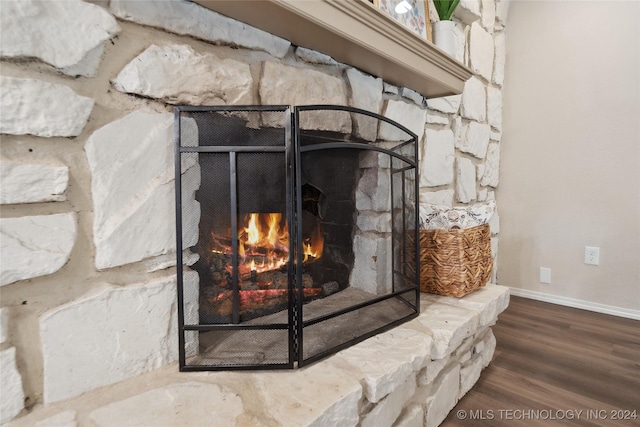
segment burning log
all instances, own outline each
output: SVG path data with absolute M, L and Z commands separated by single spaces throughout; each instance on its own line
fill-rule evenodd
M 239 309 L 240 313 L 265 311 L 278 306 L 284 307 L 288 304 L 288 289 L 244 290 L 239 290 Z M 223 317 L 231 316 L 233 309 L 232 291 L 225 291 L 215 296 L 205 297 L 202 306 L 208 313 Z M 322 288 L 313 288 L 309 289 L 303 289 L 303 293 L 305 300 L 311 299 L 321 296 L 322 292 Z
M 245 216 L 246 224 L 239 227 L 237 235 L 237 245 L 230 237 L 210 231 L 210 238 L 201 259 L 205 264 L 201 276 L 201 318 L 213 322 L 223 321 L 233 313 L 233 299 L 234 267 L 237 271 L 237 297 L 242 321 L 264 315 L 268 312 L 283 310 L 288 303 L 290 280 L 287 265 L 289 261 L 289 237 L 286 219 L 280 213 L 252 213 Z M 301 258 L 306 265 L 314 262 L 322 256 L 323 246 L 322 231 L 317 223 L 303 234 Z M 332 291 L 315 285 L 311 274 L 303 273 L 300 282 L 305 301 L 319 297 Z M 234 262 L 234 245 L 236 250 L 237 266 Z

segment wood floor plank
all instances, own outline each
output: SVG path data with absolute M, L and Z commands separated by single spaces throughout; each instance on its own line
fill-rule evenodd
M 443 423 L 443 427 L 472 426 L 628 426 L 640 426 L 640 321 L 621 318 L 512 296 L 510 304 L 493 328 L 497 343 L 494 359 L 475 386 L 458 404 Z M 613 420 L 614 415 L 627 415 L 626 410 L 631 419 Z M 530 418 L 548 415 L 547 419 Z M 458 411 L 462 411 L 464 418 L 460 417 Z
M 492 374 L 482 378 L 470 399 L 464 398 L 456 409 L 460 410 L 475 411 L 482 408 L 493 409 L 494 417 L 499 421 L 509 422 L 514 421 L 516 417 L 524 418 L 520 421 L 536 421 L 534 418 L 537 413 L 542 418 L 548 417 L 563 418 L 563 425 L 588 425 L 592 420 L 588 420 L 586 416 L 586 408 L 596 406 L 608 412 L 616 408 L 611 406 L 603 405 L 599 402 L 534 379 L 528 378 L 501 368 L 495 368 Z M 558 404 L 556 396 L 562 394 L 563 402 Z M 539 421 L 550 421 L 547 419 L 540 419 Z M 482 393 L 477 390 L 483 388 Z M 509 420 L 509 411 L 512 415 Z M 547 411 L 546 415 L 541 411 Z M 598 422 L 592 425 L 600 425 Z M 463 424 L 450 424 L 454 425 L 465 425 Z

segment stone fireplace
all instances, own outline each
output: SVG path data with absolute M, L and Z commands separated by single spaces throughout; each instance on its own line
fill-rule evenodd
M 189 1 L 54 1 L 3 1 L 0 24 L 1 227 L 2 258 L 0 327 L 1 391 L 0 423 L 15 426 L 46 425 L 86 425 L 109 426 L 185 420 L 223 420 L 226 425 L 321 425 L 437 425 L 474 383 L 490 361 L 495 343 L 490 327 L 508 303 L 507 289 L 493 284 L 460 300 L 424 294 L 411 301 L 421 315 L 371 337 L 348 348 L 333 343 L 307 356 L 312 364 L 296 370 L 272 372 L 179 372 L 180 351 L 193 360 L 214 344 L 200 327 L 216 320 L 200 312 L 202 257 L 199 226 L 205 213 L 201 165 L 188 156 L 174 169 L 174 106 L 273 106 L 335 105 L 368 111 L 398 123 L 415 136 L 417 201 L 449 205 L 491 199 L 498 180 L 506 9 L 504 1 L 466 2 L 455 17 L 460 45 L 458 58 L 474 72 L 461 94 L 428 100 L 418 92 L 312 50 L 218 14 Z M 357 212 L 341 230 L 329 232 L 332 220 L 320 219 L 324 261 L 340 257 L 344 272 L 333 276 L 307 272 L 314 262 L 304 260 L 304 247 L 285 254 L 301 258 L 300 290 L 317 288 L 326 298 L 310 299 L 304 310 L 319 302 L 329 305 L 332 298 L 353 290 L 385 298 L 394 293 L 392 271 L 399 244 L 391 251 L 393 196 L 380 193 L 380 182 L 391 179 L 388 154 L 330 156 L 342 169 L 353 170 L 353 183 L 343 181 Z M 306 204 L 299 210 L 315 224 L 329 191 L 313 170 L 306 171 L 299 199 Z M 368 116 L 348 114 L 354 141 L 398 141 L 382 123 L 367 125 Z M 182 239 L 175 238 L 175 169 L 183 193 L 193 205 L 186 218 L 197 226 L 182 230 Z M 329 120 L 332 128 L 302 127 L 301 133 L 315 143 L 344 137 L 343 120 Z M 242 199 L 249 223 L 219 226 L 236 232 L 249 227 L 252 213 L 271 214 L 272 206 L 253 209 L 251 195 Z M 279 282 L 278 276 L 266 279 L 250 266 L 243 272 L 251 286 Z M 225 119 L 245 121 L 247 130 L 260 128 L 263 119 L 230 114 Z M 498 215 L 491 225 L 493 252 L 498 255 Z M 368 290 L 354 287 L 353 275 L 367 277 Z M 184 279 L 185 299 L 178 303 L 178 274 Z M 257 322 L 276 313 L 251 313 L 247 322 Z M 315 357 L 336 346 L 339 351 L 321 360 Z M 259 249 L 251 255 L 259 263 L 265 255 Z M 298 235 L 315 236 L 305 225 Z M 239 365 L 256 364 L 244 355 Z M 381 200 L 390 201 L 386 209 L 376 207 Z M 307 273 L 315 283 L 304 288 Z M 321 150 L 307 155 L 321 160 Z M 179 310 L 183 310 L 185 324 L 179 324 Z M 283 228 L 292 224 L 279 218 Z

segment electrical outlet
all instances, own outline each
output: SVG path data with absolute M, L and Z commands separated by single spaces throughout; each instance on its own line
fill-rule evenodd
M 542 283 L 551 284 L 551 269 L 549 268 L 540 267 L 540 276 L 539 281 Z
M 584 262 L 585 264 L 594 265 L 599 265 L 599 247 L 594 247 L 586 246 L 585 249 L 585 255 Z

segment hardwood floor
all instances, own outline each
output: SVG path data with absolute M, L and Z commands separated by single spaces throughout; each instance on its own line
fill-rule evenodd
M 510 304 L 493 328 L 497 343 L 493 361 L 484 371 L 475 386 L 458 404 L 440 426 L 446 427 L 469 426 L 554 426 L 558 425 L 589 426 L 640 426 L 640 321 L 611 316 L 512 296 Z

